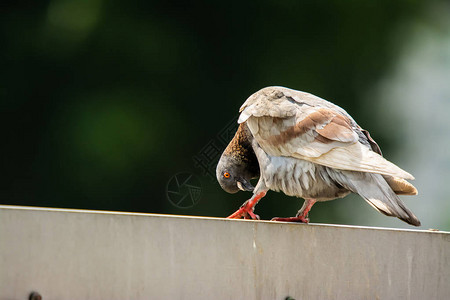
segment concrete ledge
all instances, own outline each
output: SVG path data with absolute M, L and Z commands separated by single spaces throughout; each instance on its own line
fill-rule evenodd
M 448 299 L 450 292 L 450 233 L 444 232 L 341 226 L 317 224 L 285 224 L 262 221 L 228 220 L 224 219 L 112 212 L 0 206 L 0 299 L 26 299 L 31 291 L 39 292 L 44 300 L 61 299 L 284 299 L 288 296 L 298 299 Z

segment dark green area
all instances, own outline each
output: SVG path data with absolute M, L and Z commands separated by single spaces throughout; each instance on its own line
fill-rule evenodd
M 195 167 L 193 159 L 236 115 L 240 106 L 250 94 L 267 85 L 280 85 L 313 93 L 344 107 L 361 125 L 370 130 L 385 152 L 395 146 L 377 126 L 371 115 L 372 107 L 362 106 L 359 96 L 385 74 L 396 59 L 397 50 L 392 48 L 392 32 L 401 24 L 419 19 L 424 3 L 410 0 L 392 1 L 186 1 L 182 3 L 167 1 L 84 1 L 56 0 L 52 1 L 26 1 L 3 4 L 1 10 L 1 45 L 0 99 L 2 138 L 0 204 L 8 204 L 216 216 L 226 216 L 236 209 L 250 194 L 226 195 L 215 181 L 203 175 L 201 169 Z M 197 175 L 202 185 L 201 201 L 191 209 L 180 209 L 171 205 L 166 196 L 166 185 L 177 172 L 189 172 Z M 271 191 L 256 209 L 263 218 L 294 215 L 302 202 Z M 363 202 L 350 199 L 320 204 L 311 211 L 315 222 L 352 223 L 349 214 L 344 214 L 341 207 Z

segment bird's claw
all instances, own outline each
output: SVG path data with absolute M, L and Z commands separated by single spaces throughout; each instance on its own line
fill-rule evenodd
M 309 218 L 307 218 L 303 216 L 298 216 L 296 217 L 291 217 L 285 218 L 275 217 L 271 219 L 271 221 L 288 222 L 294 222 L 305 223 L 309 223 Z
M 259 215 L 253 213 L 253 212 L 250 211 L 245 213 L 247 214 L 244 217 L 244 219 L 247 219 L 260 220 L 260 219 Z
M 231 215 L 226 218 L 231 219 L 247 219 L 260 220 L 260 217 L 253 212 L 254 210 L 254 208 L 250 206 L 248 202 L 245 202 L 238 210 Z

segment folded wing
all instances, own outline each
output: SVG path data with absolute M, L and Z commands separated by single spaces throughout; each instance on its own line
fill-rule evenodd
M 387 160 L 368 146 L 370 141 L 365 144 L 361 143 L 360 138 L 365 134 L 352 118 L 342 109 L 324 100 L 307 93 L 290 90 L 286 91 L 281 88 L 266 88 L 252 95 L 242 106 L 239 122 L 246 122 L 252 134 L 263 150 L 270 155 L 293 157 L 305 160 L 336 169 L 374 173 L 405 179 L 415 179 L 412 175 Z

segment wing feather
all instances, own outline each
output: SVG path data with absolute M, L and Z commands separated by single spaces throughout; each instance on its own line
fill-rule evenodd
M 374 173 L 406 179 L 415 179 L 412 175 L 390 162 L 374 151 L 366 145 L 360 144 L 358 132 L 363 136 L 368 136 L 343 109 L 331 103 L 307 93 L 295 91 L 283 88 L 271 87 L 262 90 L 250 96 L 241 108 L 238 123 L 246 122 L 250 130 L 258 143 L 265 152 L 273 156 L 282 156 L 293 157 L 313 162 L 318 164 L 337 169 Z M 376 144 L 370 137 L 369 145 Z

